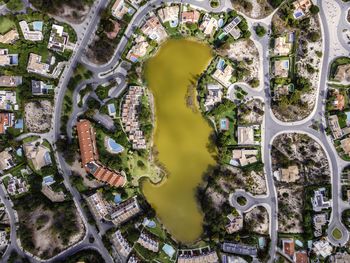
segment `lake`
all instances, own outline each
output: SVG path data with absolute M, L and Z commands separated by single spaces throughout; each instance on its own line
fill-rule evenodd
M 188 94 L 193 94 L 189 86 L 196 81 L 196 77 L 204 71 L 212 58 L 212 51 L 210 46 L 188 40 L 182 39 L 180 40 L 169 40 L 161 46 L 157 54 L 146 62 L 145 69 L 145 75 L 148 85 L 154 96 L 156 119 L 154 142 L 158 152 L 157 160 L 168 170 L 168 177 L 159 185 L 154 185 L 147 181 L 143 183 L 142 190 L 149 202 L 156 211 L 157 215 L 172 235 L 179 241 L 189 244 L 199 238 L 202 232 L 202 225 L 203 217 L 195 196 L 195 192 L 202 179 L 202 175 L 206 171 L 208 166 L 216 163 L 207 148 L 212 129 L 200 113 L 196 105 L 189 107 Z

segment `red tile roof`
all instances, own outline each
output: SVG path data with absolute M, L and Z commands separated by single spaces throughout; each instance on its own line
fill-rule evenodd
M 295 262 L 298 263 L 308 263 L 308 257 L 305 251 L 300 251 L 302 252 L 296 252 L 295 257 Z

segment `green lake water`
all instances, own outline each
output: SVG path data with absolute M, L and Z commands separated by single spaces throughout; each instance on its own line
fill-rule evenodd
M 158 151 L 158 160 L 163 165 L 169 173 L 167 178 L 159 185 L 154 185 L 147 181 L 143 183 L 142 190 L 150 204 L 155 208 L 157 215 L 172 235 L 181 242 L 189 243 L 196 240 L 202 234 L 202 223 L 203 217 L 195 197 L 196 187 L 200 184 L 202 177 L 208 166 L 216 163 L 207 148 L 212 129 L 207 122 L 201 115 L 199 111 L 194 111 L 186 105 L 186 94 L 191 81 L 195 81 L 197 76 L 203 72 L 212 58 L 211 48 L 207 45 L 192 41 L 183 39 L 181 40 L 169 40 L 161 46 L 157 54 L 145 64 L 145 76 L 149 87 L 154 97 L 156 116 L 156 127 L 154 141 Z

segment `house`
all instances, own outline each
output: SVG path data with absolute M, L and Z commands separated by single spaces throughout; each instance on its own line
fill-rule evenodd
M 240 230 L 243 228 L 243 216 L 239 213 L 237 211 L 237 215 L 232 214 L 232 213 L 227 216 L 229 223 L 225 226 L 227 234 L 231 234 Z
M 23 148 L 27 159 L 31 161 L 33 165 L 35 170 L 39 170 L 44 167 L 46 166 L 50 166 L 52 163 L 50 152 L 50 149 L 45 146 L 37 141 L 32 141 L 34 142 L 30 142 L 23 144 Z
M 120 23 L 114 20 L 110 19 L 111 23 L 112 21 L 113 26 L 113 30 L 109 32 L 106 32 L 107 37 L 110 39 L 115 39 L 119 33 L 121 29 L 121 27 Z
M 12 196 L 24 193 L 28 191 L 29 189 L 25 180 L 21 177 L 13 177 L 11 176 L 8 182 L 7 188 L 7 192 Z
M 229 64 L 227 63 L 226 65 L 226 62 L 222 68 L 217 68 L 213 74 L 212 73 L 212 77 L 225 87 L 229 87 L 232 83 L 231 84 L 231 79 L 234 71 L 233 67 Z
M 317 256 L 321 256 L 321 257 L 325 258 L 331 255 L 333 250 L 332 246 L 330 245 L 328 241 L 324 240 L 320 240 L 313 243 L 313 250 Z
M 113 5 L 111 9 L 112 13 L 113 16 L 120 20 L 124 17 L 124 15 L 128 13 L 129 12 L 129 8 L 125 2 L 124 0 L 116 0 Z
M 19 35 L 16 29 L 13 29 L 4 34 L 0 34 L 0 43 L 5 44 L 12 44 L 18 40 L 19 39 Z
M 16 165 L 11 154 L 11 148 L 8 148 L 1 152 L 0 153 L 0 171 L 4 171 L 10 169 Z
M 200 12 L 196 10 L 192 10 L 190 11 L 185 11 L 181 13 L 181 23 L 185 23 L 184 24 L 188 23 L 193 24 L 198 23 L 199 17 L 200 19 Z
M 65 195 L 62 190 L 58 191 L 54 191 L 54 190 L 50 185 L 42 184 L 41 192 L 52 202 L 64 202 L 65 200 Z
M 339 65 L 337 68 L 334 78 L 334 80 L 341 82 L 350 82 L 350 64 L 346 64 L 342 65 Z
M 293 46 L 294 37 L 294 33 L 290 33 L 287 35 L 281 36 L 276 38 L 274 41 L 274 54 L 278 56 L 284 56 L 288 55 L 291 51 Z
M 347 154 L 349 157 L 350 155 L 350 138 L 346 138 L 340 141 L 341 145 L 340 145 L 346 155 Z
M 15 115 L 12 113 L 0 113 L 0 134 L 5 134 L 6 130 L 11 127 L 14 127 L 15 125 Z
M 294 19 L 299 19 L 304 16 L 305 16 L 305 14 L 309 12 L 309 10 L 312 5 L 312 1 L 310 0 L 297 0 L 293 2 L 294 11 L 293 14 Z
M 141 246 L 155 253 L 157 253 L 159 250 L 159 242 L 152 238 L 147 234 L 143 232 L 142 232 L 137 241 Z
M 224 242 L 222 245 L 222 250 L 227 253 L 242 255 L 252 256 L 253 257 L 257 255 L 257 248 L 253 246 L 251 246 L 239 244 L 228 242 Z
M 49 49 L 50 49 L 57 52 L 64 52 L 66 45 L 68 44 L 69 36 L 68 34 L 64 32 L 64 27 L 53 23 L 49 39 L 48 48 Z
M 326 189 L 324 188 L 319 188 L 318 190 L 314 190 L 314 197 L 311 198 L 312 206 L 313 206 L 313 210 L 317 212 L 321 212 L 323 208 L 324 209 L 327 209 L 331 207 L 331 203 L 330 200 L 326 200 Z
M 282 249 L 283 253 L 287 255 L 291 258 L 295 257 L 294 256 L 295 250 L 295 244 L 293 239 L 282 239 Z
M 239 126 L 237 129 L 238 145 L 253 145 L 255 144 L 254 135 L 254 130 L 253 126 L 246 126 L 248 127 L 243 126 Z
M 18 54 L 10 54 L 8 53 L 8 49 L 0 49 L 0 66 L 14 66 L 18 65 Z
M 213 34 L 218 28 L 218 21 L 216 18 L 212 17 L 207 13 L 206 13 L 203 18 L 199 28 L 205 35 L 209 36 Z
M 22 76 L 8 76 L 2 75 L 4 76 L 0 76 L 0 87 L 17 87 L 17 86 L 22 84 Z
M 281 173 L 280 181 L 290 183 L 296 182 L 300 177 L 299 172 L 298 166 L 296 165 L 292 165 L 287 168 L 284 168 L 280 169 L 281 171 L 280 175 Z
M 323 214 L 315 214 L 313 217 L 314 235 L 316 237 L 318 237 L 322 236 L 322 229 L 327 223 L 327 214 L 325 213 L 321 213 Z
M 298 251 L 295 253 L 294 262 L 297 263 L 308 263 L 308 256 L 306 251 Z
M 179 11 L 180 9 L 178 5 L 174 5 L 172 6 L 167 6 L 158 10 L 158 12 L 157 12 L 160 19 L 163 24 L 169 22 L 171 27 L 175 27 L 178 25 L 179 17 Z
M 279 60 L 275 60 L 274 63 L 274 73 L 276 77 L 284 77 L 284 78 L 288 77 L 289 73 L 290 64 L 289 59 L 281 59 Z
M 148 19 L 140 29 L 142 33 L 143 33 L 151 39 L 157 41 L 155 42 L 159 43 L 166 39 L 167 35 L 167 34 L 164 28 L 161 24 L 157 16 L 153 15 Z
M 19 108 L 17 101 L 16 92 L 14 91 L 4 90 L 0 90 L 0 110 L 13 111 L 11 110 L 17 111 Z
M 132 249 L 132 248 L 128 242 L 122 235 L 121 231 L 119 230 L 118 230 L 111 236 L 111 240 L 114 247 L 119 254 L 126 258 L 131 253 Z
M 330 117 L 329 115 L 328 121 L 329 127 L 332 132 L 333 137 L 334 139 L 338 139 L 342 137 L 343 135 L 343 133 L 340 127 L 338 117 L 337 115 L 331 115 Z
M 240 30 L 237 26 L 239 25 L 242 20 L 241 17 L 237 16 L 236 16 L 233 20 L 226 25 L 223 29 L 226 34 L 230 34 L 234 39 L 238 39 L 241 35 L 241 31 Z
M 32 53 L 30 53 L 27 67 L 27 71 L 30 73 L 36 73 L 40 75 L 47 75 L 49 71 L 50 65 L 45 63 L 41 62 L 42 57 L 39 55 Z
M 143 36 L 139 36 L 135 41 L 137 43 L 133 45 L 127 54 L 126 58 L 131 61 L 134 62 L 140 61 L 139 60 L 139 59 L 144 57 L 147 53 L 148 50 L 150 46 Z
M 134 196 L 116 206 L 111 212 L 110 215 L 112 220 L 114 224 L 118 225 L 128 220 L 136 215 L 141 212 L 141 209 L 137 200 L 137 196 Z
M 33 80 L 31 81 L 32 91 L 32 95 L 43 95 L 48 94 L 48 90 L 52 89 L 52 85 L 48 85 L 46 84 L 42 81 Z
M 209 84 L 208 83 L 207 88 L 208 93 L 205 99 L 204 106 L 206 111 L 208 111 L 212 109 L 217 103 L 221 102 L 223 93 L 222 92 L 222 86 L 217 84 Z
M 25 39 L 25 40 L 34 41 L 42 41 L 43 39 L 43 35 L 40 29 L 41 28 L 37 28 L 37 30 L 30 30 L 27 22 L 25 21 L 20 21 L 19 24 L 20 27 L 22 32 Z M 40 21 L 35 21 L 38 23 L 43 23 Z
M 254 163 L 258 162 L 257 161 L 258 150 L 254 149 L 234 149 L 232 152 L 232 159 L 230 160 L 230 164 L 234 166 L 241 166 L 241 167 Z
M 333 105 L 336 110 L 342 111 L 344 109 L 345 103 L 345 99 L 344 95 L 340 93 L 338 89 L 335 89 L 331 94 L 332 97 L 334 98 Z

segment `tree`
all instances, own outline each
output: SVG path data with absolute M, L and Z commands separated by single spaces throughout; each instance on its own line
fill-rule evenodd
M 266 31 L 265 27 L 260 25 L 259 23 L 254 29 L 256 33 L 259 37 L 263 37 L 266 33 Z
M 318 12 L 319 14 L 319 10 L 320 11 L 318 6 L 316 5 L 312 5 L 309 10 L 310 10 L 310 12 L 311 14 L 316 15 Z
M 10 0 L 6 5 L 8 9 L 10 9 L 12 11 L 19 11 L 23 9 L 24 7 L 24 6 L 21 0 Z
M 314 31 L 312 33 L 311 31 L 308 35 L 308 39 L 313 42 L 317 42 L 321 37 L 319 33 Z

